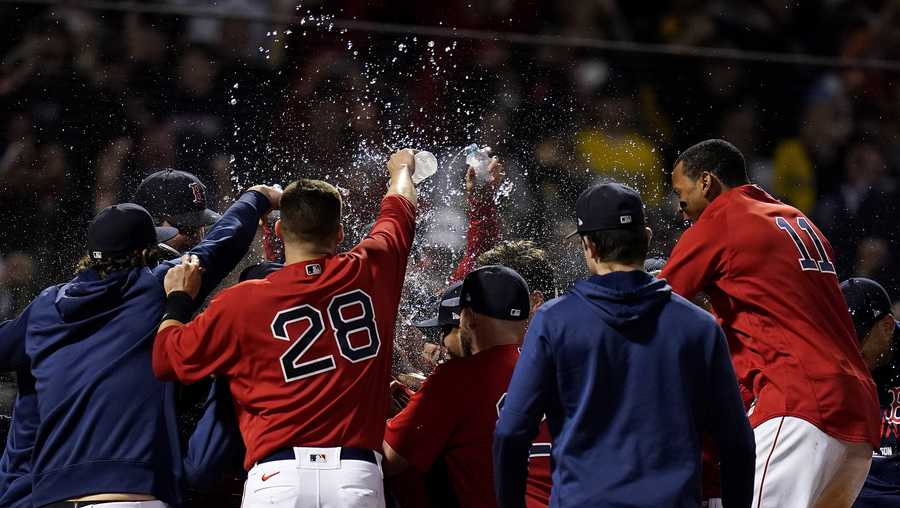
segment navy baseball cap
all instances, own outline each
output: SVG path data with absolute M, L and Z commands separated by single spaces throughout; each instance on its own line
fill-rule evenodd
M 873 280 L 865 278 L 852 278 L 841 283 L 841 289 L 847 302 L 857 335 L 858 340 L 862 341 L 871 331 L 875 324 L 886 315 L 892 313 L 892 302 L 886 290 L 878 283 Z
M 105 259 L 125 254 L 137 249 L 164 242 L 174 237 L 178 233 L 177 229 L 170 227 L 154 227 L 153 219 L 144 207 L 131 203 L 124 203 L 110 206 L 102 210 L 91 222 L 88 227 L 88 248 L 89 256 L 93 259 Z
M 460 297 L 461 308 L 470 308 L 477 313 L 501 320 L 516 321 L 526 320 L 529 316 L 530 306 L 530 293 L 526 281 L 515 271 L 507 267 L 496 265 L 489 265 L 473 271 L 467 275 L 463 282 Z
M 439 302 L 437 315 L 429 319 L 415 323 L 416 328 L 427 329 L 438 328 L 446 326 L 458 327 L 460 322 L 460 295 L 462 286 L 462 282 L 457 282 L 450 286 L 442 295 Z
M 170 169 L 166 169 L 152 174 L 143 180 L 135 192 L 133 201 L 147 209 L 157 223 L 165 220 L 172 224 L 191 227 L 209 226 L 218 221 L 221 215 L 207 208 L 206 203 L 206 188 L 196 176 L 188 172 Z
M 583 191 L 576 202 L 576 215 L 577 229 L 566 237 L 567 239 L 579 234 L 583 234 L 594 231 L 643 227 L 645 223 L 644 204 L 638 192 L 629 186 L 613 182 L 609 183 L 596 184 Z

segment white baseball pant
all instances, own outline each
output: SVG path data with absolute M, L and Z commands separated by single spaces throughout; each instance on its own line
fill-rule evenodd
M 377 463 L 360 460 L 341 459 L 341 448 L 295 447 L 293 459 L 258 463 L 249 471 L 244 490 L 241 508 L 384 508 L 385 502 L 381 464 L 382 457 L 378 452 L 374 453 Z
M 870 444 L 846 442 L 829 436 L 807 421 L 793 417 L 777 417 L 764 422 L 754 429 L 757 456 L 753 508 L 849 508 L 856 499 L 865 481 L 871 464 L 872 448 Z

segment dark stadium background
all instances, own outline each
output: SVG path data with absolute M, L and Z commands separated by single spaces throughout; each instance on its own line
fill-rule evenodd
M 657 254 L 665 255 L 681 230 L 666 173 L 680 150 L 707 137 L 725 137 L 746 153 L 754 181 L 813 217 L 835 246 L 841 278 L 867 275 L 883 282 L 895 298 L 899 294 L 897 180 L 900 163 L 900 3 L 887 1 L 576 1 L 304 1 L 173 1 L 163 2 L 0 2 L 0 319 L 12 318 L 45 286 L 67 280 L 84 249 L 84 226 L 99 208 L 128 198 L 139 180 L 157 168 L 174 167 L 191 171 L 203 178 L 218 209 L 250 183 L 285 183 L 299 176 L 326 178 L 346 189 L 348 222 L 358 230 L 371 221 L 385 181 L 382 164 L 391 148 L 406 146 L 432 149 L 442 162 L 440 172 L 424 189 L 427 196 L 411 278 L 418 291 L 411 291 L 405 321 L 423 304 L 414 295 L 434 294 L 460 254 L 464 229 L 461 147 L 473 142 L 489 145 L 505 159 L 509 176 L 500 200 L 505 238 L 535 239 L 552 254 L 561 291 L 582 271 L 581 264 L 560 237 L 570 226 L 575 195 L 593 179 L 615 177 L 638 187 L 652 208 Z M 0 414 L 8 416 L 16 385 L 8 375 L 0 385 Z M 0 438 L 10 420 L 0 415 Z

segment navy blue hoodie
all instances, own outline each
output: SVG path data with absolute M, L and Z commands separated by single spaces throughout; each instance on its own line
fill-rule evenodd
M 701 501 L 701 433 L 710 432 L 722 451 L 723 496 L 726 508 L 751 506 L 755 458 L 754 437 L 744 410 L 724 334 L 712 316 L 674 293 L 665 281 L 656 279 L 641 271 L 611 273 L 579 281 L 571 292 L 540 307 L 530 324 L 494 437 L 495 486 L 501 507 L 523 507 L 529 446 L 545 413 L 552 437 L 553 486 L 550 506 L 605 507 L 643 506 L 662 507 L 698 507 Z
M 169 504 L 180 504 L 184 473 L 174 414 L 174 384 L 157 381 L 151 369 L 152 342 L 163 312 L 165 298 L 162 283 L 166 273 L 178 261 L 170 261 L 151 269 L 137 268 L 101 278 L 89 269 L 68 283 L 45 289 L 17 319 L 0 329 L 0 368 L 15 368 L 30 364 L 36 385 L 38 422 L 31 462 L 32 504 L 36 506 L 99 492 L 148 493 Z M 204 269 L 202 299 L 228 274 L 246 253 L 256 231 L 258 220 L 270 207 L 268 199 L 258 192 L 247 192 L 226 212 L 192 253 L 197 254 Z M 10 455 L 9 445 L 3 461 L 22 462 Z M 19 425 L 25 438 L 32 421 Z M 17 402 L 14 429 L 19 416 L 21 397 Z M 9 483 L 21 485 L 24 474 Z M 187 465 L 197 464 L 196 456 Z

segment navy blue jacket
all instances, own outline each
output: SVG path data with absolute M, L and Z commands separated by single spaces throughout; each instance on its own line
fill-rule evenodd
M 698 507 L 701 499 L 701 434 L 709 431 L 722 451 L 723 496 L 726 508 L 751 506 L 755 458 L 754 437 L 742 404 L 724 333 L 710 314 L 673 293 L 668 284 L 641 271 L 619 272 L 578 281 L 571 292 L 540 307 L 530 324 L 494 437 L 495 486 L 500 507 L 523 507 L 529 447 L 544 413 L 553 439 L 551 457 L 553 472 L 551 506 L 594 507 Z
M 92 270 L 85 271 L 70 282 L 44 290 L 17 319 L 0 329 L 0 368 L 17 368 L 30 365 L 35 381 L 38 421 L 31 459 L 32 504 L 37 506 L 97 492 L 121 492 L 151 494 L 169 504 L 179 504 L 185 475 L 174 415 L 174 384 L 157 381 L 151 367 L 152 343 L 164 309 L 165 296 L 162 283 L 168 269 L 177 264 L 178 260 L 163 262 L 154 269 L 138 268 L 101 278 Z M 242 259 L 254 237 L 260 217 L 269 210 L 270 202 L 262 193 L 247 192 L 231 207 L 191 252 L 197 255 L 204 267 L 202 300 Z M 18 438 L 26 436 L 35 420 L 18 423 L 24 398 L 18 398 L 14 423 L 2 465 L 22 462 L 14 455 L 26 452 Z M 189 453 L 188 471 L 197 473 L 202 459 Z M 22 482 L 22 470 L 3 472 L 17 477 L 9 482 Z M 210 428 L 223 437 L 231 434 Z M 6 506 L 6 492 L 0 505 Z

